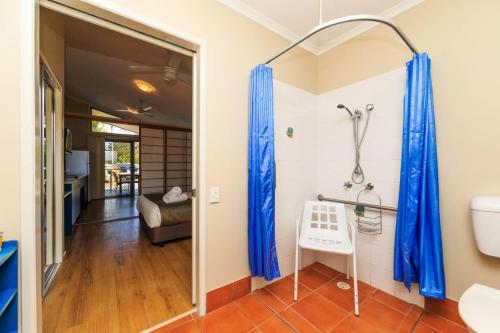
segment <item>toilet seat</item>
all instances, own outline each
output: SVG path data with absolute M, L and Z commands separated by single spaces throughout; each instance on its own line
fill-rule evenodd
M 500 322 L 500 290 L 495 289 L 479 284 L 474 284 L 466 290 L 460 299 L 458 305 L 459 313 L 462 319 L 471 330 L 482 333 L 495 332 L 499 332 Z

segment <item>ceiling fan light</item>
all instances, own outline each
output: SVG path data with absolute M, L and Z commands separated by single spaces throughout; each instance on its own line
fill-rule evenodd
M 146 81 L 138 79 L 134 79 L 133 82 L 137 88 L 144 92 L 149 94 L 158 92 L 157 91 L 157 90 L 153 85 Z

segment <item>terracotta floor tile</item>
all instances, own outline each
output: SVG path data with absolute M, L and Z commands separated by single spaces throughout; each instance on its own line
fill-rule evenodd
M 402 322 L 405 317 L 403 314 L 371 298 L 369 298 L 360 305 L 360 318 L 365 321 L 373 327 L 381 332 L 395 332 Z
M 257 325 L 274 315 L 274 313 L 263 303 L 259 300 L 255 294 L 249 294 L 239 299 L 236 303 L 240 308 L 241 311 L 256 325 Z
M 316 333 L 320 332 L 318 328 L 317 328 L 309 322 L 294 310 L 291 308 L 287 308 L 287 309 L 281 312 L 280 315 L 282 317 L 286 320 L 297 330 L 301 333 Z
M 365 283 L 358 280 L 358 292 L 368 296 L 375 292 L 377 289 Z M 348 281 L 345 274 L 342 274 L 335 279 L 338 281 L 342 281 L 348 283 L 353 289 L 353 280 L 352 276 Z
M 400 325 L 397 330 L 398 333 L 408 333 L 413 332 L 414 327 L 415 327 L 417 322 L 419 319 L 418 315 L 417 317 L 412 316 L 411 313 L 405 317 L 403 321 Z
M 293 298 L 294 290 L 294 280 L 290 277 L 285 277 L 265 287 L 269 291 L 274 295 L 278 297 L 281 301 L 288 305 L 292 304 L 294 302 Z M 300 283 L 300 277 L 299 281 L 298 300 L 302 299 L 306 296 L 312 292 L 312 290 L 305 286 Z
M 318 289 L 317 292 L 324 296 L 331 301 L 339 305 L 343 308 L 348 311 L 354 311 L 354 293 L 353 288 L 346 290 L 340 289 L 337 285 L 338 281 L 334 280 L 325 285 Z M 366 294 L 358 293 L 358 300 L 360 304 L 366 297 Z
M 307 267 L 299 271 L 299 283 L 303 284 L 309 288 L 313 290 L 318 288 L 328 282 L 331 278 L 310 267 Z M 294 275 L 292 273 L 291 278 L 294 279 Z
M 275 311 L 278 312 L 285 308 L 287 306 L 283 302 L 276 297 L 270 293 L 265 289 L 259 289 L 255 291 L 255 294 L 260 301 L 264 302 L 264 303 Z
M 377 290 L 370 296 L 372 297 L 384 304 L 388 306 L 405 314 L 409 313 L 409 312 L 412 308 L 412 304 L 411 304 L 400 299 L 381 290 Z
M 151 332 L 154 333 L 163 333 L 168 332 L 174 328 L 178 327 L 189 322 L 193 320 L 192 316 L 190 315 L 183 317 L 171 323 L 161 327 Z
M 418 306 L 417 305 L 413 305 L 411 310 L 408 315 L 408 317 L 415 319 L 419 319 L 421 315 L 424 310 Z
M 314 269 L 327 276 L 331 278 L 335 278 L 342 274 L 342 273 L 336 270 L 321 263 L 317 262 L 314 263 L 308 266 L 309 267 Z
M 246 332 L 254 327 L 253 323 L 241 312 L 235 303 L 230 303 L 206 315 L 206 316 L 197 318 L 200 327 L 202 332 L 211 333 L 231 333 Z
M 168 333 L 197 333 L 201 332 L 198 325 L 196 321 L 195 322 L 194 320 L 187 323 L 172 329 L 173 330 L 168 331 Z
M 294 330 L 278 317 L 274 316 L 263 323 L 259 326 L 260 331 L 264 333 L 294 333 Z
M 413 333 L 438 333 L 440 332 L 436 330 L 425 324 L 421 322 L 417 324 Z
M 443 300 L 431 298 L 425 298 L 425 307 L 428 311 L 436 314 L 448 320 L 452 321 L 461 326 L 466 326 L 459 314 L 458 309 L 458 302 L 452 300 L 446 299 Z
M 318 293 L 315 292 L 301 300 L 292 306 L 292 308 L 314 325 L 324 332 L 330 332 L 340 321 L 346 317 L 347 312 L 339 306 L 334 303 L 329 301 Z
M 381 331 L 379 331 L 371 325 L 357 317 L 352 314 L 343 320 L 333 329 L 332 333 L 354 333 L 352 332 L 361 333 L 377 333 Z
M 455 323 L 437 315 L 427 312 L 425 312 L 422 317 L 421 322 L 432 328 L 436 329 L 436 330 L 444 333 L 467 332 L 467 329 Z

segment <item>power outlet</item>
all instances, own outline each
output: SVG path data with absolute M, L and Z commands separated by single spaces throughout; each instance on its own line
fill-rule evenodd
M 220 201 L 220 188 L 218 187 L 211 187 L 210 190 L 210 203 L 219 203 Z

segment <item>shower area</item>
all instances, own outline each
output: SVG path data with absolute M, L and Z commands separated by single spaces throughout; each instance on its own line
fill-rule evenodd
M 325 197 L 357 202 L 370 203 L 377 206 L 397 207 L 398 203 L 402 140 L 403 106 L 406 82 L 405 67 L 317 95 L 274 80 L 274 107 L 276 178 L 276 204 L 275 221 L 277 254 L 282 277 L 291 274 L 294 269 L 295 241 L 295 221 L 302 213 L 304 201 L 317 200 L 319 193 Z M 396 212 L 389 210 L 365 209 L 364 218 L 377 217 L 376 224 L 380 220 L 380 225 L 370 225 L 367 233 L 359 224 L 355 205 L 345 204 L 348 221 L 358 226 L 356 245 L 358 274 L 359 280 L 406 301 L 423 306 L 424 298 L 418 294 L 418 288 L 413 288 L 410 294 L 401 282 L 393 281 L 393 264 Z M 302 256 L 302 266 L 318 261 L 346 273 L 346 260 L 342 255 L 321 254 L 304 250 Z
M 265 277 L 253 280 L 253 287 L 258 288 L 279 277 L 285 277 L 294 272 L 295 279 L 301 280 L 295 267 L 301 268 L 317 261 L 347 275 L 353 269 L 355 314 L 358 306 L 357 279 L 390 295 L 423 307 L 424 297 L 445 298 L 445 288 L 440 225 L 437 156 L 430 60 L 427 53 L 419 53 L 405 34 L 394 22 L 377 15 L 352 15 L 323 22 L 320 0 L 319 23 L 303 36 L 251 71 L 249 102 L 249 266 L 253 277 Z M 356 21 L 380 22 L 392 29 L 414 55 L 403 67 L 343 86 L 314 94 L 273 79 L 271 63 L 305 40 L 330 27 Z M 346 240 L 344 235 L 333 235 L 327 223 L 332 219 L 324 212 L 329 208 L 318 201 L 336 202 L 337 209 L 345 209 L 347 221 L 354 233 Z M 320 207 L 322 213 L 310 216 L 306 207 Z M 293 289 L 295 301 L 300 288 L 295 280 Z M 347 261 L 335 253 L 353 255 Z M 343 242 L 355 248 L 338 249 Z M 307 233 L 309 226 L 318 229 L 313 233 Z

